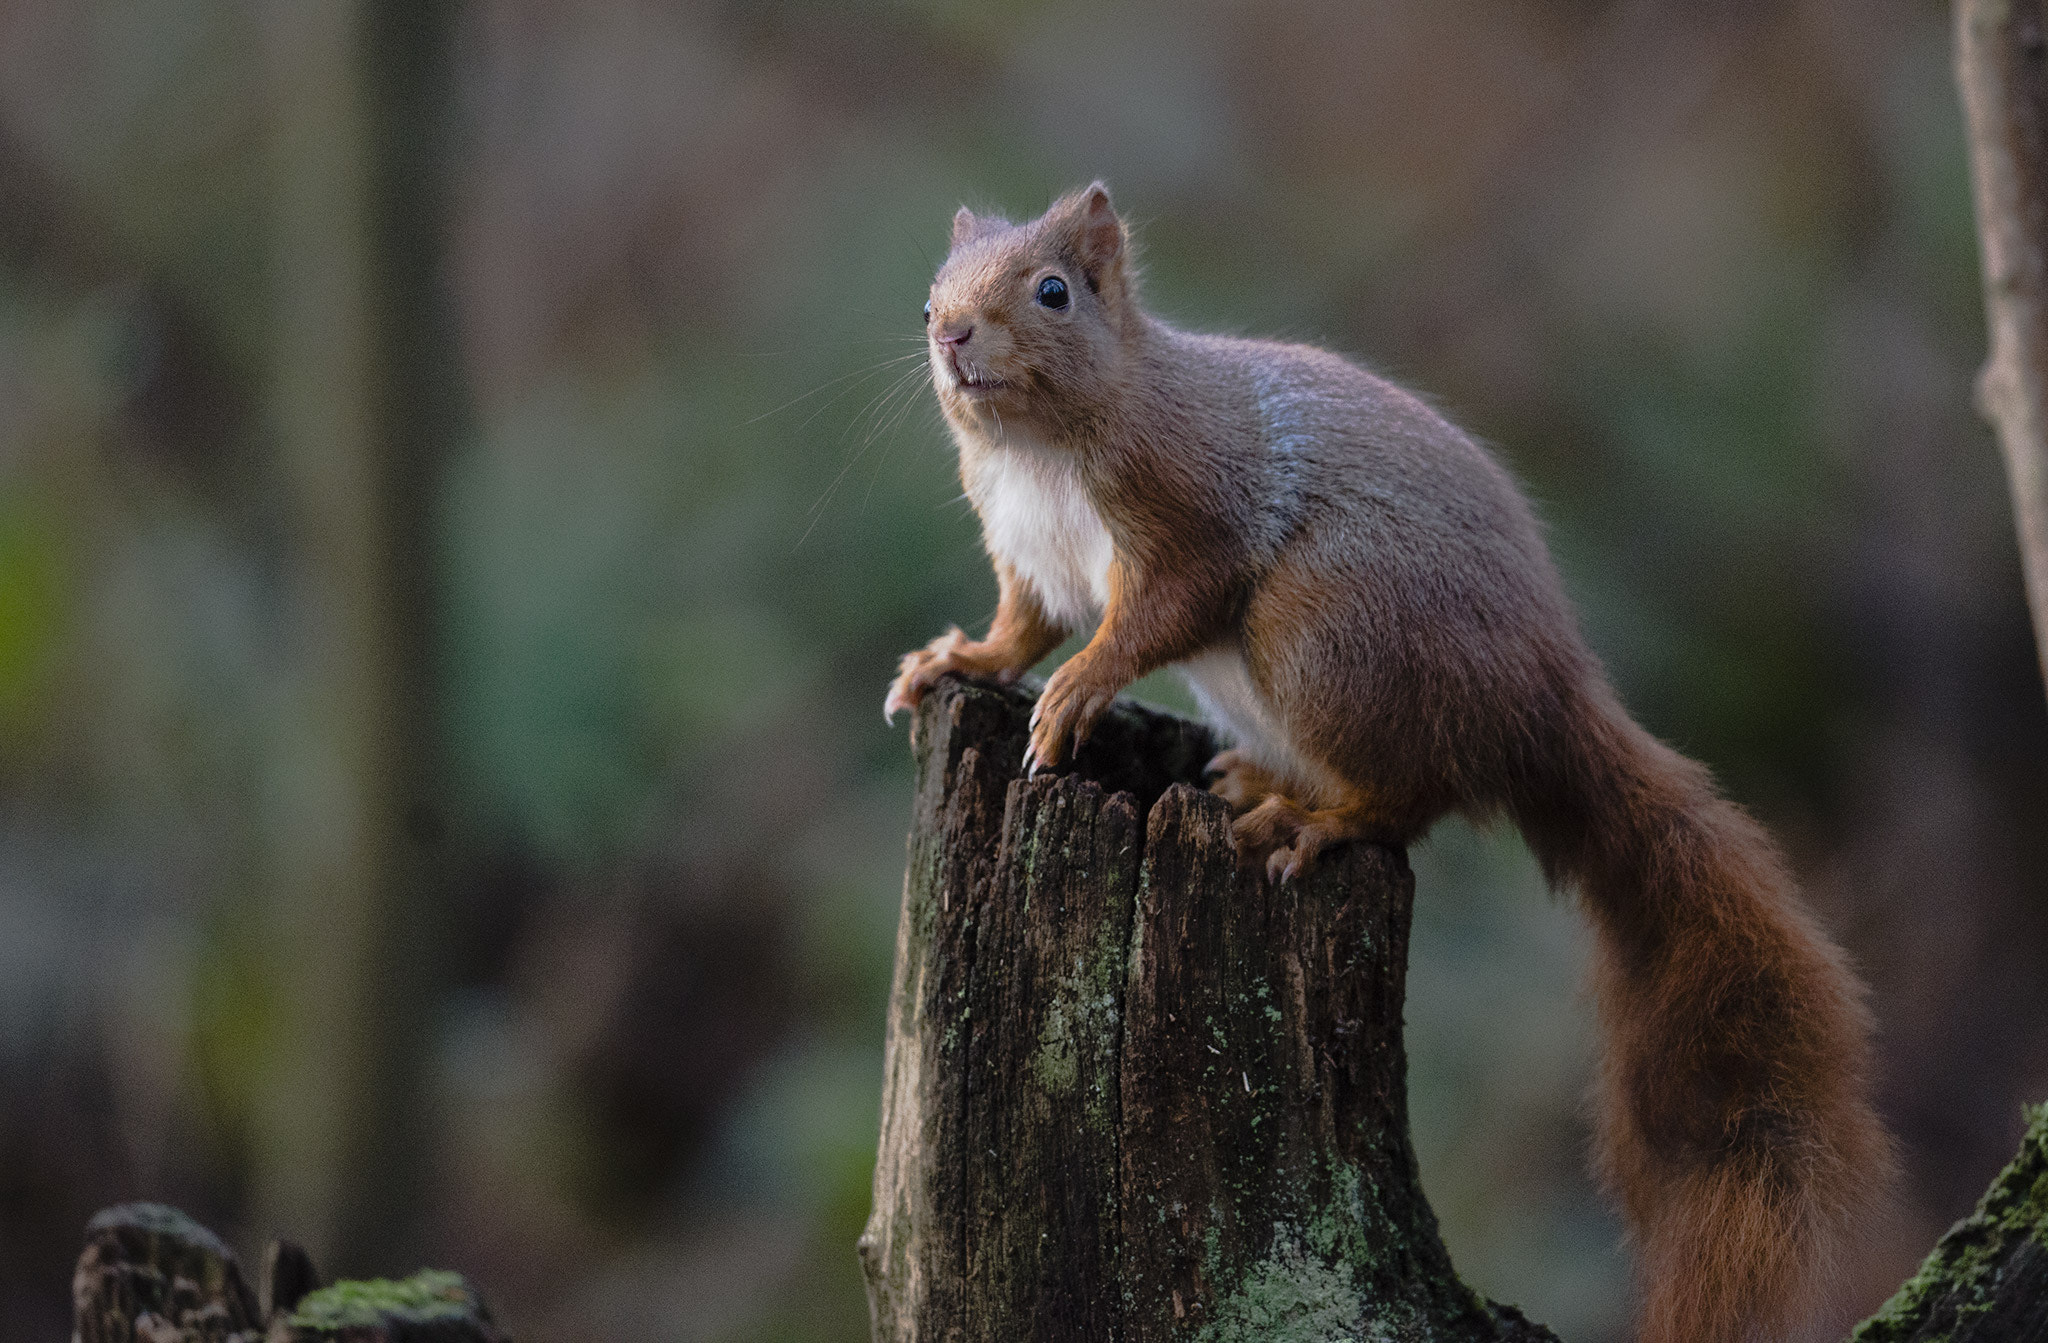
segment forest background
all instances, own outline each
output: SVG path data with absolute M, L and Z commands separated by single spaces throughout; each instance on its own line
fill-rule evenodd
M 1875 990 L 1885 1112 L 1906 1147 L 1905 1206 L 1858 1286 L 1873 1307 L 2012 1152 L 2023 1101 L 2048 1098 L 2048 735 L 1998 456 L 1969 399 L 1984 326 L 1946 7 L 1916 0 L 1465 0 L 1125 3 L 528 0 L 305 6 L 269 0 L 9 0 L 0 7 L 0 1343 L 63 1337 L 78 1231 L 94 1208 L 138 1196 L 176 1202 L 246 1245 L 286 1233 L 344 1271 L 464 1270 L 522 1340 L 854 1343 L 867 1330 L 853 1241 L 866 1214 L 910 760 L 877 711 L 896 654 L 992 608 L 993 588 L 920 367 L 919 307 L 957 204 L 1023 216 L 1097 175 L 1136 221 L 1151 304 L 1181 323 L 1328 343 L 1418 388 L 1500 450 L 1536 497 L 1591 636 L 1637 713 L 1767 820 Z M 1583 1343 L 1621 1338 L 1629 1286 L 1616 1228 L 1582 1171 L 1591 1040 L 1583 933 L 1513 836 L 1448 825 L 1421 848 L 1408 1041 L 1424 1183 L 1466 1277 Z M 1139 693 L 1185 707 L 1167 678 Z

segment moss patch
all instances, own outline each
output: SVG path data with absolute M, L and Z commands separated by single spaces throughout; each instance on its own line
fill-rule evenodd
M 422 1323 L 463 1318 L 476 1312 L 478 1302 L 459 1273 L 443 1270 L 425 1270 L 399 1281 L 382 1279 L 343 1281 L 306 1295 L 290 1318 L 293 1327 L 322 1329 L 373 1326 L 389 1322 Z
M 2028 1239 L 2048 1246 L 2048 1104 L 2027 1110 L 2028 1127 L 2018 1155 L 2000 1174 L 1972 1214 L 1946 1233 L 1920 1269 L 1878 1313 L 1855 1329 L 1851 1343 L 1902 1343 L 1910 1338 L 1932 1343 L 1949 1338 L 1957 1326 L 1991 1308 L 1999 1287 L 2001 1274 L 2018 1242 Z

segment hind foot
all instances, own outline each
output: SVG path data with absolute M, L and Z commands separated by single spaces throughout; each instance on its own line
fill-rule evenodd
M 1245 812 L 1280 790 L 1279 780 L 1268 771 L 1253 763 L 1238 750 L 1228 749 L 1219 753 L 1205 766 L 1204 774 L 1220 775 L 1210 786 L 1210 791 L 1225 800 L 1235 812 Z
M 1231 830 L 1240 850 L 1255 861 L 1262 857 L 1268 879 L 1277 882 L 1293 878 L 1306 869 L 1325 848 L 1337 842 L 1368 837 L 1376 833 L 1372 814 L 1361 801 L 1352 799 L 1336 807 L 1310 810 L 1276 790 L 1234 821 Z

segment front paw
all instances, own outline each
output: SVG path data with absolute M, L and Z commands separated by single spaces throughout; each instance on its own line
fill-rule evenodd
M 885 722 L 892 723 L 897 711 L 916 708 L 925 692 L 940 676 L 961 666 L 960 652 L 969 642 L 963 631 L 955 626 L 924 647 L 905 654 L 900 661 L 898 674 L 892 682 L 885 697 L 884 710 Z
M 1025 760 L 1028 775 L 1059 764 L 1071 747 L 1076 753 L 1114 701 L 1117 687 L 1090 679 L 1070 662 L 1051 678 L 1030 716 L 1031 741 Z

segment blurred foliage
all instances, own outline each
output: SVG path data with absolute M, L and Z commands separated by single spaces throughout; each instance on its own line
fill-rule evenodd
M 1322 341 L 1416 385 L 1499 449 L 1537 497 L 1590 633 L 1639 713 L 1771 821 L 1876 988 L 1887 1104 L 1911 1159 L 1908 1212 L 1855 1285 L 1874 1303 L 2010 1152 L 2022 1099 L 2046 1092 L 2048 714 L 2034 676 L 1998 464 L 1967 400 L 1982 341 L 1968 195 L 1941 6 L 1910 0 L 1695 5 L 1567 0 L 1130 4 L 489 0 L 462 11 L 448 274 L 474 422 L 450 453 L 437 504 L 453 939 L 444 983 L 404 1011 L 432 1050 L 415 1108 L 432 1115 L 427 1252 L 468 1275 L 522 1339 L 857 1340 L 866 1330 L 852 1243 L 865 1214 L 908 782 L 905 742 L 877 713 L 893 658 L 948 624 L 984 621 L 995 593 L 923 375 L 918 307 L 958 203 L 1026 217 L 1071 184 L 1105 176 L 1137 224 L 1151 303 L 1176 321 Z M 212 0 L 24 0 L 0 12 L 0 831 L 0 1128 L 0 1339 L 57 1336 L 77 1227 L 100 1202 L 162 1197 L 255 1239 L 249 1130 L 288 973 L 264 939 L 265 817 L 321 782 L 276 728 L 295 685 L 289 633 L 322 616 L 297 606 L 274 406 L 273 109 L 293 91 L 265 66 L 283 7 Z M 1514 838 L 1451 824 L 1422 848 L 1410 1007 L 1412 1099 L 1426 1182 L 1467 1274 L 1578 1340 L 1620 1337 L 1628 1287 L 1615 1229 L 1582 1170 L 1591 1019 L 1576 991 L 1585 939 Z M 1165 675 L 1138 693 L 1186 705 Z

